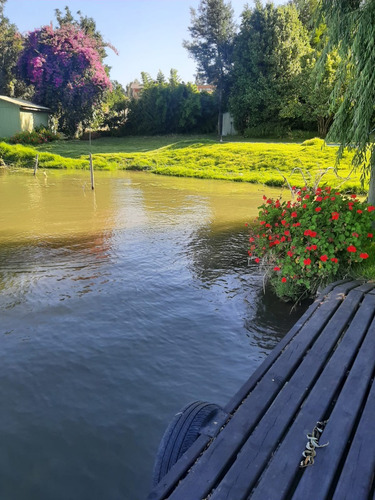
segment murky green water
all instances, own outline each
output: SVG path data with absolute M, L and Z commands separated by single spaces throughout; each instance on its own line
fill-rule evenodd
M 16 500 L 141 500 L 147 495 L 155 452 L 164 429 L 175 412 L 192 400 L 205 400 L 224 405 L 300 315 L 302 310 L 290 314 L 290 307 L 263 293 L 262 278 L 255 267 L 247 265 L 247 231 L 244 224 L 255 216 L 263 194 L 263 187 L 214 181 L 171 178 L 139 173 L 96 173 L 96 190 L 91 192 L 88 172 L 48 172 L 34 178 L 31 173 L 0 173 L 0 423 L 0 498 Z

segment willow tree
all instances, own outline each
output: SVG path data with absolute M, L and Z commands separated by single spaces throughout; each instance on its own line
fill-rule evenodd
M 232 68 L 232 60 L 233 44 L 236 31 L 236 27 L 233 18 L 234 13 L 230 2 L 227 3 L 223 0 L 201 0 L 197 11 L 191 7 L 191 26 L 188 28 L 191 36 L 191 41 L 184 41 L 183 45 L 197 62 L 197 75 L 198 79 L 202 79 L 208 83 L 216 86 L 218 98 L 218 133 L 221 138 L 222 131 L 222 118 L 223 96 L 228 84 L 228 77 Z
M 375 145 L 373 141 L 373 135 L 375 128 L 375 0 L 322 0 L 322 9 L 328 29 L 329 41 L 325 51 L 329 51 L 333 47 L 337 46 L 342 61 L 337 82 L 332 95 L 332 104 L 340 104 L 327 138 L 340 142 L 339 159 L 345 148 L 355 149 L 354 166 L 362 166 L 362 183 L 370 176 L 369 182 L 368 203 L 375 204 Z M 342 91 L 343 87 L 345 91 L 342 98 Z

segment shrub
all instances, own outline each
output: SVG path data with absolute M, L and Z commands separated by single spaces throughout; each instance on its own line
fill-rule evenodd
M 16 134 L 9 139 L 9 142 L 15 144 L 22 144 L 37 145 L 49 142 L 60 139 L 60 135 L 42 127 L 35 129 L 31 131 L 24 131 Z
M 355 194 L 343 195 L 327 187 L 310 188 L 304 187 L 300 190 L 293 188 L 293 201 L 274 200 L 264 196 L 257 221 L 259 231 L 250 236 L 249 256 L 267 270 L 267 275 L 277 295 L 285 300 L 297 300 L 314 295 L 321 286 L 349 274 L 352 264 L 364 261 L 369 257 L 371 242 L 375 233 L 372 227 L 375 207 L 359 200 Z

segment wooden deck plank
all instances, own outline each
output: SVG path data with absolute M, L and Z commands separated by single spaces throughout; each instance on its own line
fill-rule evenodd
M 246 498 L 280 442 L 283 435 L 288 429 L 299 407 L 325 365 L 342 333 L 355 313 L 364 294 L 355 289 L 349 293 L 343 305 L 339 307 L 312 347 L 309 352 L 286 385 L 281 390 L 272 405 L 247 441 L 243 446 L 235 462 L 217 487 L 212 496 L 212 500 L 234 499 L 239 500 Z M 286 470 L 283 474 L 291 480 L 295 477 L 295 469 L 299 462 L 298 456 L 294 467 Z M 258 487 L 258 492 L 263 498 L 267 498 L 266 492 Z M 303 451 L 304 447 L 302 442 L 300 450 Z M 305 434 L 300 437 L 306 441 Z M 338 377 L 338 368 L 335 373 Z
M 222 430 L 212 436 L 202 434 L 153 490 L 149 495 L 148 500 L 200 500 L 208 497 L 212 500 L 291 500 L 331 500 L 337 485 L 334 500 L 363 500 L 368 500 L 369 481 L 374 481 L 375 453 L 375 433 L 371 432 L 371 442 L 367 439 L 368 429 L 374 425 L 375 401 L 374 387 L 370 390 L 370 378 L 374 376 L 375 352 L 375 283 L 343 280 L 327 287 L 224 408 L 227 421 Z M 317 451 L 314 466 L 301 471 L 298 466 L 307 441 L 306 434 L 311 432 L 317 421 L 325 418 L 333 411 L 321 439 L 321 443 L 329 439 L 335 444 Z M 347 439 L 353 440 L 349 450 Z M 343 467 L 342 476 L 336 471 Z M 340 427 L 335 429 L 336 418 Z M 367 403 L 361 415 L 367 397 Z
M 298 500 L 309 491 L 314 492 L 315 498 L 323 499 L 327 498 L 336 472 L 344 455 L 347 441 L 351 436 L 355 423 L 368 389 L 369 384 L 375 368 L 375 319 L 371 324 L 363 343 L 334 408 L 321 438 L 322 442 L 329 441 L 329 446 L 321 450 L 313 466 L 306 469 L 292 499 Z M 311 495 L 303 498 L 313 498 Z
M 371 483 L 374 479 L 375 463 L 375 434 L 374 430 L 375 420 L 375 384 L 374 380 L 360 422 L 338 482 L 338 484 L 334 493 L 333 500 L 347 500 L 369 498 Z
M 332 300 L 335 301 L 342 301 L 344 296 L 351 290 L 362 285 L 362 282 L 356 281 L 341 280 L 326 287 L 322 292 L 290 330 L 271 352 L 259 367 L 255 371 L 228 403 L 224 409 L 227 413 L 232 413 L 245 398 L 253 389 L 258 382 L 296 334 L 307 322 L 314 314 L 324 301 Z
M 262 417 L 272 403 L 278 392 L 298 365 L 306 352 L 332 316 L 343 300 L 343 294 L 359 284 L 345 283 L 334 290 L 319 306 L 319 314 L 309 318 L 299 331 L 284 348 L 283 355 L 278 357 L 269 368 L 265 375 L 260 379 L 248 398 L 245 399 L 225 428 L 217 437 L 204 453 L 197 463 L 192 468 L 187 476 L 170 495 L 170 500 L 194 500 L 204 497 L 213 487 L 227 465 L 236 454 L 247 437 Z
M 351 324 L 325 368 L 313 389 L 309 394 L 292 426 L 277 451 L 273 456 L 255 491 L 251 497 L 255 499 L 271 498 L 280 500 L 286 497 L 294 480 L 289 471 L 296 471 L 307 440 L 306 435 L 311 432 L 318 421 L 324 419 L 332 400 L 333 396 L 342 383 L 348 369 L 353 361 L 370 324 L 375 314 L 375 295 L 366 295 L 362 304 Z

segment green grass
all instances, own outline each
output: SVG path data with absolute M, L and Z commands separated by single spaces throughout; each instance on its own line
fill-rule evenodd
M 323 141 L 316 139 L 308 140 L 303 143 L 254 142 L 241 140 L 219 142 L 211 136 L 164 136 L 158 137 L 103 138 L 92 141 L 91 148 L 95 169 L 111 170 L 116 169 L 145 170 L 157 174 L 185 177 L 193 177 L 265 184 L 271 186 L 281 186 L 285 184 L 285 177 L 293 185 L 300 186 L 304 184 L 300 170 L 306 171 L 306 176 L 313 180 L 324 170 L 331 169 L 324 175 L 323 183 L 339 187 L 343 190 L 361 192 L 359 172 L 351 173 L 352 153 L 346 153 L 335 173 L 333 169 L 336 160 L 337 146 L 324 146 Z M 36 148 L 0 143 L 0 154 L 6 164 L 33 168 L 36 154 L 39 153 L 39 167 L 44 168 L 89 168 L 88 157 L 90 145 L 87 141 L 57 141 Z M 350 179 L 344 180 L 350 175 Z

